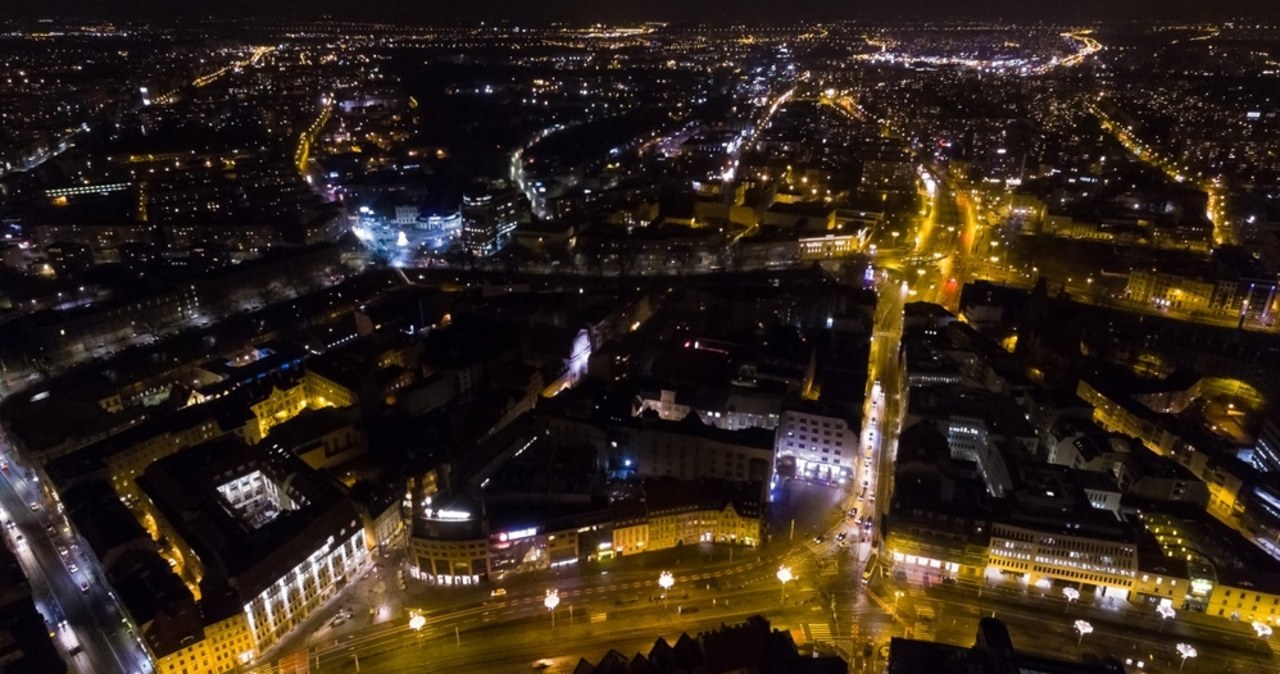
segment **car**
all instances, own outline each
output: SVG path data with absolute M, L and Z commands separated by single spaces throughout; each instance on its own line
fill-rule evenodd
M 688 614 L 695 613 L 699 611 L 699 607 L 695 606 L 679 606 L 678 609 L 678 614 Z
M 851 508 L 848 512 L 847 516 L 852 519 L 856 519 L 858 515 L 858 510 L 855 506 L 855 508 Z
M 11 529 L 15 527 L 14 521 L 10 520 L 5 520 L 4 525 L 6 528 L 10 528 Z
M 823 535 L 819 535 L 814 538 L 814 543 L 819 544 L 823 543 L 826 539 L 827 538 Z
M 533 664 L 533 669 L 541 671 L 549 668 L 554 665 L 553 661 L 546 659 L 542 659 L 537 661 Z
M 57 548 L 61 556 L 65 557 L 69 555 L 69 551 L 66 547 L 62 545 L 58 545 Z
M 839 542 L 843 542 L 847 537 L 847 532 L 841 532 L 837 537 L 837 541 Z
M 507 592 L 504 588 L 498 588 L 491 591 L 490 596 L 493 597 L 501 597 L 506 596 Z
M 75 562 L 68 562 L 68 568 L 71 573 L 75 573 L 79 571 L 79 569 Z
M 343 614 L 339 613 L 330 622 L 330 627 L 334 628 L 342 626 L 347 621 L 347 617 Z
M 36 501 L 31 501 L 29 505 L 31 511 L 36 512 L 41 509 L 40 503 Z
M 89 582 L 82 581 L 80 584 L 80 589 L 82 593 L 88 594 L 90 590 Z
M 83 651 L 83 647 L 78 644 L 71 648 L 68 652 L 70 656 L 75 656 L 79 654 Z
M 4 460 L 0 460 L 0 470 L 7 473 L 9 470 L 9 465 L 8 461 Z
M 51 524 L 46 526 L 46 532 L 51 536 L 57 536 L 57 530 L 54 525 Z

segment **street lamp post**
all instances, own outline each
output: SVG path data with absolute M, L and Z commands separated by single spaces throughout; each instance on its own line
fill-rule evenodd
M 544 606 L 550 611 L 552 622 L 553 629 L 555 625 L 555 610 L 561 601 L 558 595 L 558 590 L 554 589 L 547 589 L 544 601 Z
M 1083 637 L 1091 633 L 1094 629 L 1090 622 L 1081 619 L 1074 622 L 1074 628 L 1078 633 L 1078 645 L 1082 644 Z
M 664 605 L 666 604 L 669 589 L 674 585 L 674 577 L 669 571 L 662 571 L 658 580 L 658 585 L 662 588 Z
M 793 575 L 791 569 L 787 566 L 784 565 L 779 568 L 776 575 L 781 584 L 781 600 L 784 605 L 785 603 L 785 592 L 786 584 L 793 579 Z
M 1176 616 L 1176 611 L 1169 604 L 1161 604 L 1155 608 L 1161 619 L 1160 627 L 1157 632 L 1162 632 L 1165 623 Z
M 1176 649 L 1181 659 L 1181 663 L 1179 669 L 1180 672 L 1185 666 L 1186 660 L 1197 657 L 1198 653 L 1194 646 L 1186 643 L 1179 643 L 1176 645 Z
M 1064 611 L 1064 614 L 1069 608 L 1070 604 L 1078 601 L 1080 595 L 1079 590 L 1073 587 L 1063 587 L 1062 592 L 1066 600 Z
M 1267 639 L 1271 637 L 1273 633 L 1272 627 L 1265 623 L 1260 621 L 1253 621 L 1252 625 L 1256 635 L 1264 646 Z
M 410 629 L 414 631 L 417 636 L 417 642 L 421 645 L 422 635 L 422 631 L 426 624 L 426 618 L 421 614 L 414 614 L 410 619 L 408 625 Z

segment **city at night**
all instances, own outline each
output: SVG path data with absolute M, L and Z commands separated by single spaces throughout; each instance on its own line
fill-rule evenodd
M 0 674 L 1262 674 L 1280 672 L 1280 342 L 1280 6 L 1258 0 L 1101 2 L 899 0 L 530 2 L 50 0 L 0 7 Z

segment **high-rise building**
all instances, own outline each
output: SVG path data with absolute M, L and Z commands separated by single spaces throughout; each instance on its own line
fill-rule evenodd
M 776 471 L 780 476 L 825 482 L 843 482 L 854 477 L 858 450 L 858 423 L 839 411 L 817 404 L 793 404 L 790 409 L 784 410 L 775 433 L 775 449 Z
M 474 255 L 481 257 L 492 256 L 504 248 L 510 241 L 518 222 L 519 195 L 515 190 L 487 188 L 469 191 L 463 196 L 461 212 L 463 227 L 463 240 L 467 250 Z

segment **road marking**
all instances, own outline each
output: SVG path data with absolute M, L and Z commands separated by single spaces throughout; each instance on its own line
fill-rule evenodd
M 934 641 L 936 637 L 936 633 L 933 625 L 928 622 L 919 620 L 914 623 L 912 634 L 912 638 L 917 640 L 928 641 Z
M 832 637 L 829 624 L 825 623 L 820 623 L 816 624 L 808 624 L 805 626 L 809 634 L 810 639 L 814 641 L 829 641 Z

